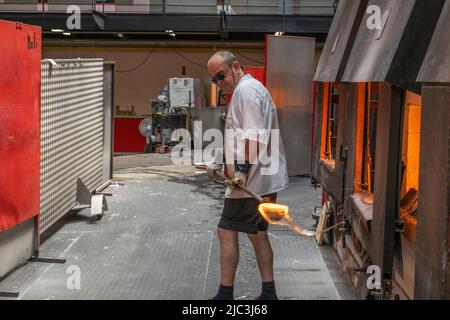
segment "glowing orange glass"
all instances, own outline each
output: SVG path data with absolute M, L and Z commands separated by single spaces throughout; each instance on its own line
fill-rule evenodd
M 288 206 L 278 204 L 270 203 L 261 203 L 258 207 L 258 211 L 265 220 L 271 224 L 282 225 L 290 228 L 294 231 L 301 235 L 311 237 L 316 235 L 315 231 L 306 230 L 299 226 L 300 225 L 295 224 L 292 218 L 289 214 L 289 210 Z

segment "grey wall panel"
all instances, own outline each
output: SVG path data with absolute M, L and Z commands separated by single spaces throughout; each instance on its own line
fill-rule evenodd
M 10 229 L 0 233 L 0 278 L 28 259 L 31 258 L 34 252 L 35 244 L 35 229 L 36 227 L 35 218 L 32 218 Z
M 311 173 L 311 136 L 312 114 L 307 114 L 304 110 L 296 108 L 278 108 L 277 113 L 280 127 L 280 131 L 284 147 L 288 171 L 288 176 L 301 175 L 307 175 Z
M 91 191 L 102 184 L 103 176 L 103 59 L 69 59 L 67 60 L 53 60 L 57 63 L 54 67 L 47 59 L 42 62 L 42 77 L 41 146 L 41 203 L 40 232 L 44 231 L 69 211 L 76 203 L 76 181 L 80 177 Z
M 104 129 L 103 144 L 103 183 L 111 179 L 112 179 L 113 169 L 112 163 L 113 155 L 113 132 L 114 104 L 114 90 L 115 68 L 115 64 L 112 62 L 105 62 L 104 67 L 104 81 L 103 86 L 104 90 L 103 95 Z
M 267 57 L 266 84 L 278 108 L 279 120 L 282 138 L 284 144 L 289 175 L 306 175 L 311 173 L 311 152 L 313 101 L 313 82 L 315 58 L 315 38 L 269 36 L 267 42 Z

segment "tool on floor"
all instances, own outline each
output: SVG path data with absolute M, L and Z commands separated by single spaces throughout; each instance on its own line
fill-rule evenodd
M 264 202 L 263 198 L 254 192 L 250 190 L 244 186 L 240 186 L 239 188 L 254 198 L 259 202 L 258 210 L 262 217 L 269 223 L 288 227 L 299 234 L 305 236 L 312 237 L 316 235 L 316 232 L 311 230 L 307 230 L 301 227 L 294 223 L 293 218 L 289 214 L 289 207 L 285 205 Z M 216 171 L 216 174 L 223 179 L 228 180 L 222 172 Z

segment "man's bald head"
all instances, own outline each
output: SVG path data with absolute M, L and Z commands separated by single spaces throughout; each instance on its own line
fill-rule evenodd
M 207 67 L 208 72 L 211 77 L 217 79 L 216 82 L 219 87 L 226 92 L 229 93 L 233 92 L 237 84 L 240 80 L 245 74 L 240 65 L 235 55 L 228 51 L 218 51 L 210 58 L 208 62 Z M 220 76 L 220 79 L 215 78 Z
M 238 61 L 237 60 L 236 56 L 232 53 L 228 51 L 218 51 L 209 59 L 208 63 L 208 67 L 211 65 L 224 64 L 228 65 L 236 61 Z

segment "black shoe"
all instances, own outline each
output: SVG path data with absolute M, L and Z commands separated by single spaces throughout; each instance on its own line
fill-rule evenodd
M 226 301 L 235 300 L 232 298 L 219 298 L 216 296 L 209 298 L 208 300 Z
M 233 286 L 226 286 L 220 285 L 218 292 L 215 296 L 209 299 L 210 300 L 233 300 Z
M 263 298 L 262 295 L 260 295 L 254 298 L 256 299 L 253 300 L 279 300 L 277 296 L 273 297 L 269 297 L 271 298 L 267 297 Z

